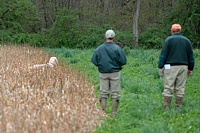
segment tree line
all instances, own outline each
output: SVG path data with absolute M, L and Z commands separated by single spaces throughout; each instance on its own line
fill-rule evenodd
M 132 48 L 161 48 L 164 40 L 170 33 L 171 24 L 178 23 L 182 25 L 182 33 L 192 41 L 193 47 L 198 48 L 200 44 L 199 34 L 200 36 L 200 0 L 189 0 L 191 1 L 183 0 L 101 0 L 97 1 L 91 0 L 0 0 L 0 39 L 1 43 L 11 42 L 19 44 L 22 43 L 29 43 L 32 45 L 40 47 L 58 47 L 81 48 L 97 47 L 103 40 L 104 34 L 107 29 L 113 29 L 117 35 L 115 41 L 122 47 L 126 46 Z

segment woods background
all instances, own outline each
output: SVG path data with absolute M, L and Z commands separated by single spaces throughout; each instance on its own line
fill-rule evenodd
M 34 46 L 41 47 L 53 47 L 84 48 L 90 48 L 95 47 L 104 41 L 104 34 L 107 29 L 113 29 L 117 35 L 115 41 L 122 47 L 126 46 L 132 48 L 161 48 L 164 40 L 170 33 L 171 24 L 178 23 L 182 25 L 182 33 L 192 41 L 194 48 L 198 48 L 200 44 L 200 0 L 122 0 L 0 0 L 0 43 L 15 43 L 19 44 L 28 43 Z

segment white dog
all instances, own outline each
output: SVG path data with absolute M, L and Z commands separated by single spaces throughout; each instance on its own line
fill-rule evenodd
M 58 61 L 56 57 L 51 57 L 48 63 L 44 64 L 40 64 L 32 65 L 34 66 L 30 67 L 31 69 L 34 68 L 32 69 L 37 68 L 48 67 L 52 68 L 59 63 L 58 62 Z

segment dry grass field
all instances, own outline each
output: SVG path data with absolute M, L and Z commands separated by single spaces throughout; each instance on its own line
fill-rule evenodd
M 50 55 L 38 49 L 27 46 L 4 45 L 0 47 L 0 117 L 0 132 L 9 133 L 84 133 L 88 133 L 93 132 L 100 122 L 102 118 L 102 114 L 97 107 L 97 99 L 94 93 L 93 86 L 86 80 L 84 75 L 80 75 L 76 70 L 67 66 L 64 62 L 60 62 L 55 68 L 29 69 L 29 67 L 35 64 L 43 64 L 49 62 Z

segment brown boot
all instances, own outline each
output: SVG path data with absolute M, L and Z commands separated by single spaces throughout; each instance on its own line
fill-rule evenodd
M 106 113 L 106 103 L 107 99 L 105 98 L 101 98 L 100 101 L 100 105 L 103 112 Z
M 170 108 L 170 106 L 172 97 L 164 96 L 164 105 L 163 103 L 164 109 L 166 109 Z
M 175 104 L 176 108 L 177 108 L 181 106 L 182 106 L 183 102 L 183 97 L 180 97 L 176 96 L 176 101 L 175 102 L 176 106 Z
M 115 117 L 117 113 L 118 106 L 119 102 L 119 99 L 112 99 L 112 117 Z

